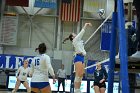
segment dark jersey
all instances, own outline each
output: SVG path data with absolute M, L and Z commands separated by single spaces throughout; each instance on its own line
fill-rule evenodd
M 101 81 L 99 80 L 105 79 L 106 80 L 108 76 L 107 77 L 107 73 L 106 70 L 102 68 L 103 69 L 97 70 L 95 70 L 94 75 L 95 80 L 93 81 L 99 83 Z

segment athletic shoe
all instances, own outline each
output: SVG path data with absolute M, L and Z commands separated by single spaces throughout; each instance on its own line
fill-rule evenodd
M 140 59 L 140 51 L 137 51 L 136 53 L 131 56 L 133 58 Z

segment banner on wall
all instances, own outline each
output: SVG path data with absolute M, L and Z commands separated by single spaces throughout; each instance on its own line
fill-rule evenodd
M 29 5 L 29 0 L 6 0 L 6 5 L 13 6 L 21 6 L 28 7 Z
M 56 0 L 35 0 L 34 8 L 35 7 L 48 8 L 56 9 L 57 5 L 56 1 L 57 2 Z
M 111 32 L 112 22 L 110 21 L 108 21 L 102 26 L 101 31 L 101 40 L 100 49 L 102 50 L 109 51 L 110 49 L 110 44 L 111 36 Z
M 4 14 L 4 15 L 2 19 L 2 26 L 1 33 L 0 37 L 1 35 L 0 40 L 0 44 L 11 45 L 16 45 L 17 43 L 17 39 L 18 25 L 18 15 L 14 13 L 8 13 Z
M 108 21 L 102 26 L 101 31 L 101 40 L 100 49 L 102 50 L 109 51 L 110 49 L 110 43 L 111 37 L 112 25 L 112 21 Z M 135 29 L 136 27 L 136 23 L 133 19 L 132 24 L 132 25 Z M 127 21 L 126 20 L 126 22 L 127 22 Z
M 23 64 L 23 60 L 25 59 L 29 60 L 29 65 L 30 67 L 30 63 L 34 60 L 34 56 L 20 56 L 12 55 L 0 54 L 0 68 L 5 69 L 19 69 L 17 68 Z

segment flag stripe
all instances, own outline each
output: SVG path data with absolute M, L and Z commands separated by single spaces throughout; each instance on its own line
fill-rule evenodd
M 66 4 L 66 9 L 65 16 L 65 20 L 67 20 L 68 14 L 68 4 Z
M 75 17 L 75 7 L 76 9 L 75 2 L 77 0 L 73 0 L 73 7 L 74 5 L 73 10 L 72 21 L 74 21 Z
M 64 20 L 64 3 L 63 2 L 62 7 L 61 14 L 62 12 L 61 16 L 62 14 L 61 19 Z
M 70 21 L 70 13 L 71 11 L 70 4 L 68 4 L 68 12 L 69 10 L 68 15 L 68 21 Z
M 81 4 L 80 0 L 78 0 L 78 11 L 80 11 L 80 3 Z M 78 22 L 80 19 L 80 12 L 78 14 Z
M 78 10 L 78 6 L 79 0 L 77 0 L 76 4 L 77 8 L 76 9 L 76 13 L 75 17 L 77 19 L 75 19 L 77 23 L 78 19 L 78 13 L 79 15 Z
M 78 12 L 78 0 L 76 2 L 77 9 L 76 7 L 75 18 L 75 19 L 77 23 L 78 14 L 77 10 Z
M 73 16 L 73 14 L 74 4 L 73 0 L 72 0 L 72 4 L 71 7 L 72 5 L 71 10 L 72 8 L 71 13 L 71 19 L 69 20 L 72 20 Z
M 70 3 L 66 2 L 63 2 L 62 0 L 61 7 L 61 12 L 60 10 L 61 14 L 60 12 L 60 17 L 62 21 L 69 21 L 78 22 L 80 18 L 80 9 L 81 5 L 80 1 L 82 0 L 71 0 L 71 2 Z

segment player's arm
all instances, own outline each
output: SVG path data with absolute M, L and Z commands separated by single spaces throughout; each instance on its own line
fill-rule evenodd
M 104 74 L 104 78 L 102 78 L 106 80 L 105 81 L 107 80 L 108 76 L 108 75 L 105 69 L 103 69 Z
M 31 77 L 32 77 L 32 73 L 31 68 L 28 68 L 28 76 Z
M 73 39 L 77 40 L 81 39 L 83 36 L 85 32 L 87 26 L 92 26 L 92 24 L 90 23 L 85 23 L 85 24 L 80 32 L 81 33 L 76 34 L 78 35 Z
M 57 74 L 56 78 L 58 78 L 60 71 L 60 69 L 58 69 L 57 73 L 55 74 Z
M 58 76 L 60 72 L 60 69 L 58 69 L 57 74 Z
M 29 72 L 29 76 L 31 76 L 31 78 L 34 72 L 34 65 L 32 61 L 31 63 L 31 67 Z
M 18 77 L 20 73 L 21 69 L 21 67 L 19 67 L 16 73 L 17 82 L 18 81 L 20 81 Z
M 55 82 L 55 76 L 54 71 L 52 67 L 50 57 L 48 57 L 50 56 L 46 57 L 46 63 L 48 64 L 46 64 L 48 68 L 48 70 L 53 79 L 54 84 Z
M 20 73 L 21 67 L 19 67 L 16 73 L 16 79 L 18 77 Z

